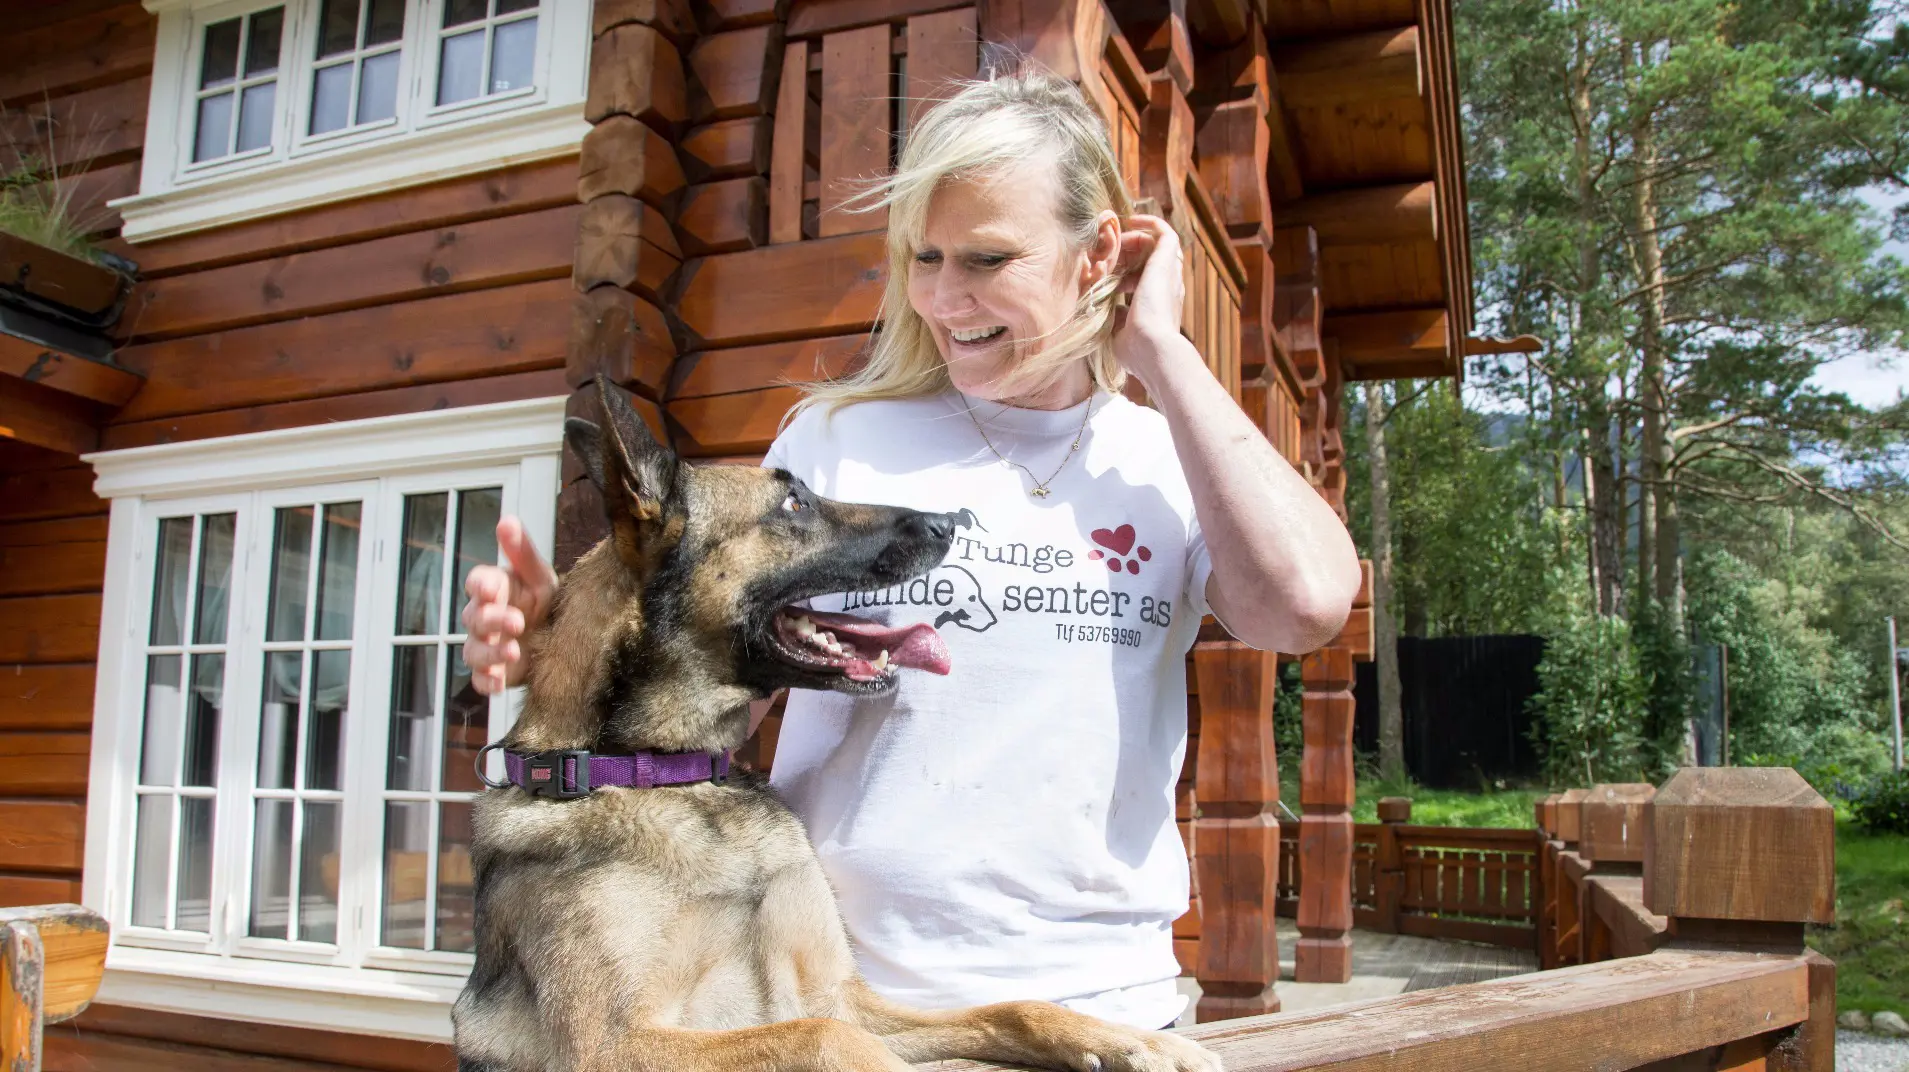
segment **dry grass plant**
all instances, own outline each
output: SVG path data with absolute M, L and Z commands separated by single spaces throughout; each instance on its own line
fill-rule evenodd
M 100 259 L 92 237 L 112 228 L 113 214 L 103 206 L 82 201 L 87 166 L 98 156 L 102 141 L 95 120 L 79 131 L 62 129 L 77 122 L 76 117 L 59 115 L 50 101 L 35 109 L 0 109 L 0 231 L 51 249 L 93 261 Z

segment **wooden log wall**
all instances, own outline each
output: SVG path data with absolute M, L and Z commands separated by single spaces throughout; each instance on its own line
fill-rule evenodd
M 50 131 L 61 159 L 78 177 L 79 199 L 108 248 L 141 265 L 142 278 L 118 324 L 118 359 L 147 381 L 97 432 L 97 446 L 112 449 L 564 393 L 577 237 L 583 220 L 575 155 L 134 246 L 112 239 L 119 223 L 102 202 L 136 191 L 153 49 L 153 18 L 139 4 L 75 1 L 58 5 L 6 4 L 0 50 L 0 104 L 19 111 L 7 133 Z M 0 442 L 0 633 L 0 905 L 78 901 L 94 667 L 105 553 L 106 504 L 91 495 L 92 471 L 72 456 Z M 46 1068 L 363 1068 L 419 1070 L 455 1067 L 448 1047 L 100 1006 L 46 1033 Z

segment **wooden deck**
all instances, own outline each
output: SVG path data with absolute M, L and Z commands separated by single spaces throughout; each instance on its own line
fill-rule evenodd
M 1292 919 L 1279 918 L 1278 929 L 1281 957 L 1280 980 L 1276 988 L 1283 1012 L 1314 1010 L 1344 1003 L 1393 996 L 1407 992 L 1497 979 L 1540 970 L 1535 951 L 1518 950 L 1478 944 L 1372 932 L 1360 929 L 1352 930 L 1352 979 L 1344 984 L 1295 983 L 1293 953 L 1298 933 Z M 1190 977 L 1181 977 L 1182 991 L 1197 1000 L 1197 983 Z M 1183 1024 L 1193 1023 L 1191 1004 Z

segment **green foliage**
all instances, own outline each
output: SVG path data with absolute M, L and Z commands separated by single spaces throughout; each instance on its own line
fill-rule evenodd
M 1849 796 L 1848 805 L 1852 818 L 1871 834 L 1909 835 L 1909 771 L 1890 771 L 1876 775 Z
M 1579 555 L 1568 523 L 1550 506 L 1540 477 L 1528 463 L 1524 431 L 1514 423 L 1467 408 L 1451 381 L 1402 386 L 1386 414 L 1391 512 L 1395 536 L 1395 613 L 1408 636 L 1540 633 L 1558 614 L 1557 607 L 1576 578 L 1574 567 Z M 1363 556 L 1370 556 L 1370 484 L 1360 392 L 1345 394 L 1349 524 Z
M 1536 718 L 1534 737 L 1548 779 L 1556 784 L 1577 785 L 1645 780 L 1650 761 L 1644 733 L 1648 691 L 1629 623 L 1624 619 L 1586 614 L 1572 618 L 1548 634 L 1545 653 L 1538 667 L 1540 689 L 1530 703 Z
M 1909 1015 L 1909 911 L 1905 911 L 1905 891 L 1909 891 L 1909 837 L 1866 833 L 1849 823 L 1838 822 L 1836 840 L 1836 924 L 1831 927 L 1811 927 L 1808 933 L 1808 944 L 1836 961 L 1837 1008 L 1871 1013 L 1888 1010 Z
M 1691 624 L 1698 636 L 1727 646 L 1729 653 L 1729 704 L 1733 757 L 1741 762 L 1777 762 L 1795 767 L 1820 788 L 1879 769 L 1886 759 L 1878 709 L 1864 700 L 1865 668 L 1857 652 L 1811 622 L 1812 610 L 1820 611 L 1818 591 L 1761 576 L 1745 562 L 1727 551 L 1709 550 L 1693 556 L 1689 571 Z

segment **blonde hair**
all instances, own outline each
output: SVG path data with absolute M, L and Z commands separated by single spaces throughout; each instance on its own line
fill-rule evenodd
M 908 292 L 911 264 L 924 239 L 928 207 L 933 194 L 946 182 L 989 178 L 1032 161 L 1052 160 L 1059 187 L 1059 215 L 1069 241 L 1076 250 L 1094 243 L 1100 214 L 1110 209 L 1124 221 L 1133 211 L 1101 117 L 1076 86 L 1052 74 L 1025 69 L 988 80 L 967 83 L 956 95 L 928 109 L 910 129 L 896 170 L 852 203 L 856 210 L 888 209 L 887 253 L 889 272 L 870 353 L 860 369 L 838 378 L 806 385 L 806 396 L 790 414 L 819 403 L 832 408 L 859 401 L 912 398 L 939 393 L 952 385 L 929 326 L 910 304 Z M 1031 389 L 1044 386 L 1075 360 L 1085 359 L 1094 384 L 1117 392 L 1126 374 L 1114 356 L 1111 341 L 1118 276 L 1111 271 L 1082 292 L 1072 318 L 1045 337 L 1045 346 L 1008 376 L 1013 383 Z

